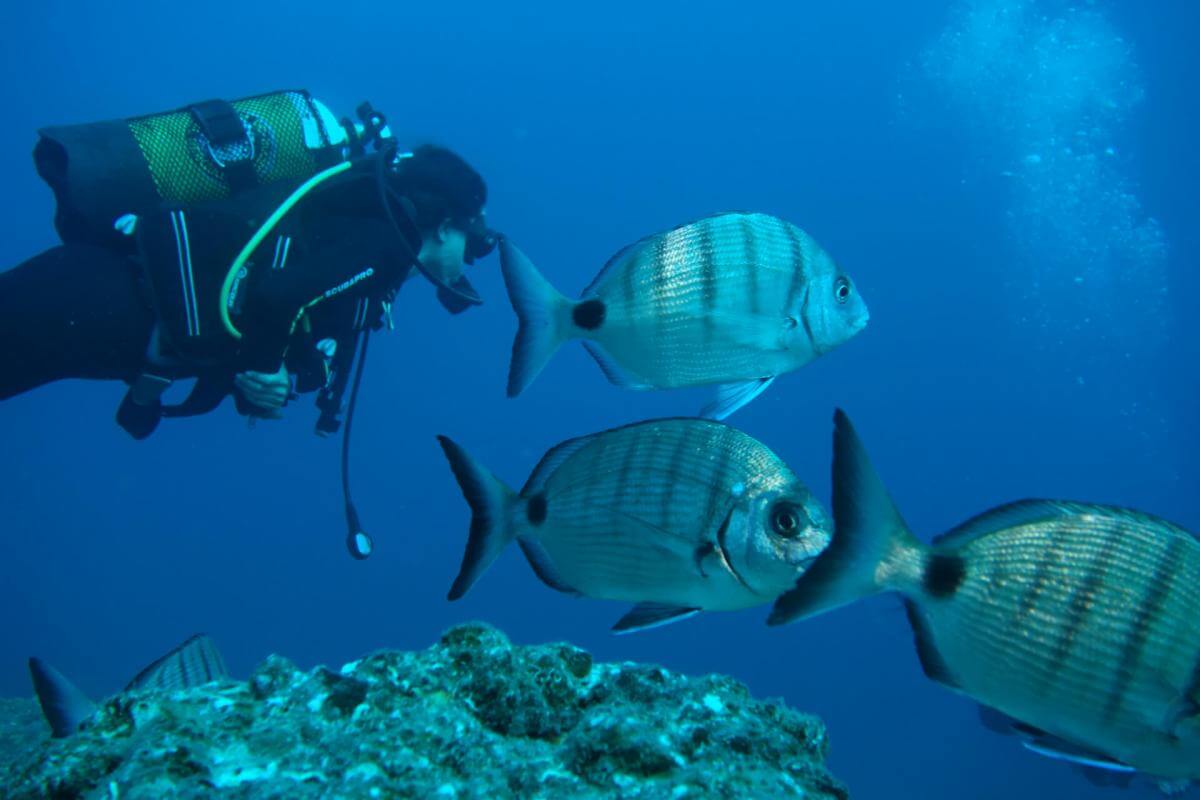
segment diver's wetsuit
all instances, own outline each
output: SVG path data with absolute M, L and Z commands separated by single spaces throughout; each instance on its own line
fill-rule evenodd
M 235 354 L 220 365 L 231 374 L 249 369 L 275 373 L 286 358 L 289 370 L 300 375 L 301 390 L 320 388 L 326 363 L 314 353 L 313 345 L 324 338 L 336 341 L 339 348 L 352 347 L 357 330 L 378 326 L 385 303 L 409 273 L 419 243 L 414 231 L 403 235 L 367 203 L 335 203 L 332 212 L 327 202 L 316 213 L 297 210 L 284 268 L 255 267 L 237 323 L 243 334 Z M 150 292 L 138 260 L 114 250 L 86 245 L 57 246 L 0 275 L 0 400 L 64 378 L 133 380 L 146 367 L 148 348 L 156 320 Z M 309 311 L 302 331 L 294 325 L 305 306 Z M 226 270 L 228 261 L 202 268 Z

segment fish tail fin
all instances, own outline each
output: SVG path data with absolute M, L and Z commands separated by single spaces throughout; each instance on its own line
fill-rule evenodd
M 472 512 L 469 535 L 460 570 L 448 594 L 448 600 L 459 600 L 515 536 L 509 521 L 509 508 L 517 498 L 517 494 L 448 437 L 438 436 L 438 440 Z
M 90 717 L 96 711 L 96 706 L 77 687 L 54 668 L 34 656 L 28 663 L 34 689 L 44 716 L 51 728 L 54 738 L 63 738 L 74 734 L 82 722 Z
M 564 331 L 569 330 L 570 312 L 574 304 L 551 285 L 524 254 L 506 239 L 501 239 L 500 258 L 502 272 L 511 303 L 518 318 L 518 329 L 513 345 L 507 392 L 509 397 L 516 397 L 533 381 L 566 338 Z
M 768 624 L 781 624 L 815 615 L 882 591 L 893 590 L 909 595 L 919 588 L 926 547 L 913 536 L 884 487 L 847 415 L 839 409 L 835 414 L 833 473 L 833 505 L 835 533 L 829 546 L 793 588 L 776 600 Z M 886 577 L 881 577 L 878 567 L 886 559 L 899 565 Z

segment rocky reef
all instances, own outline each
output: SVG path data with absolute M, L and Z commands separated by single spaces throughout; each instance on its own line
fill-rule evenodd
M 135 691 L 110 698 L 76 736 L 52 741 L 31 700 L 0 702 L 0 784 L 5 798 L 295 798 L 784 798 L 847 798 L 846 789 L 824 769 L 828 742 L 822 722 L 777 703 L 753 699 L 744 686 L 724 676 L 687 677 L 648 665 L 594 663 L 591 654 L 567 644 L 513 646 L 501 632 L 480 623 L 451 628 L 434 647 L 422 652 L 382 651 L 333 671 L 320 667 L 304 673 L 278 655 L 268 658 L 247 681 L 230 681 L 174 692 Z

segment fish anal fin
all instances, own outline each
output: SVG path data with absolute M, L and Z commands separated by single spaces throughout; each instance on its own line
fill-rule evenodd
M 766 376 L 757 379 L 720 385 L 717 389 L 717 397 L 711 402 L 702 408 L 699 415 L 704 418 L 716 420 L 724 420 L 762 394 L 775 380 L 775 376 Z
M 535 541 L 518 537 L 517 542 L 537 577 L 550 588 L 563 593 L 575 596 L 581 596 L 581 592 L 574 588 L 561 576 L 543 547 Z
M 650 629 L 691 617 L 699 613 L 701 609 L 694 607 L 685 607 L 666 604 L 645 602 L 635 605 L 631 610 L 618 620 L 612 629 L 615 633 L 621 634 Z
M 639 391 L 654 390 L 654 386 L 620 366 L 594 342 L 587 340 L 582 340 L 583 346 L 596 362 L 608 380 L 615 385 L 622 388 Z
M 913 632 L 916 649 L 923 671 L 928 678 L 952 689 L 961 690 L 961 685 L 937 649 L 932 633 L 919 608 L 912 601 L 906 600 L 905 607 L 909 622 Z

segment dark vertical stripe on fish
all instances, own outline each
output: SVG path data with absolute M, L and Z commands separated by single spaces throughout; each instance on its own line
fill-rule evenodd
M 1115 547 L 1123 535 L 1118 526 L 1108 530 L 1101 550 L 1092 563 L 1083 581 L 1071 596 L 1062 634 L 1050 657 L 1047 678 L 1052 679 L 1059 674 L 1100 588 L 1110 565 Z
M 802 243 L 796 228 L 783 220 L 778 220 L 777 223 L 782 229 L 789 242 L 791 253 L 791 261 L 793 270 L 783 310 L 784 315 L 790 314 L 793 309 L 802 286 L 807 286 L 806 274 L 807 268 L 804 258 Z
M 1139 662 L 1149 634 L 1150 625 L 1154 622 L 1168 596 L 1173 581 L 1180 568 L 1185 551 L 1185 541 L 1179 536 L 1174 536 L 1164 555 L 1158 562 L 1122 647 L 1121 663 L 1117 670 L 1115 684 L 1109 695 L 1105 709 L 1105 721 L 1111 721 L 1120 708 Z
M 629 486 L 629 477 L 633 469 L 640 442 L 639 436 L 629 437 L 629 441 L 623 454 L 619 468 L 613 501 L 618 508 L 624 506 L 626 502 L 626 496 Z
M 627 313 L 633 313 L 635 306 L 635 296 L 636 288 L 634 282 L 634 277 L 638 264 L 642 257 L 645 248 L 634 248 L 632 256 L 624 259 L 625 263 L 619 267 L 621 271 L 621 286 Z
M 675 444 L 668 461 L 667 486 L 663 494 L 662 505 L 662 523 L 664 527 L 670 527 L 668 523 L 672 509 L 676 487 L 682 474 L 682 464 L 691 443 L 693 428 L 687 428 L 678 432 Z
M 744 273 L 747 286 L 748 306 L 752 315 L 757 315 L 760 310 L 760 302 L 758 285 L 759 251 L 755 232 L 755 228 L 749 216 L 741 216 L 740 225 L 745 251 L 745 266 Z
M 1052 568 L 1063 561 L 1063 554 L 1061 549 L 1064 530 L 1063 526 L 1054 526 L 1048 531 L 1047 541 L 1041 554 L 1031 582 L 1019 599 L 1016 608 L 1015 614 L 1010 624 L 1010 636 L 1018 633 L 1026 620 L 1036 607 L 1041 595 L 1050 582 Z
M 716 271 L 715 267 L 712 228 L 715 223 L 712 219 L 702 221 L 699 225 L 697 240 L 698 256 L 701 276 L 701 300 L 704 314 L 703 321 L 704 336 L 706 344 L 712 340 L 714 322 L 712 312 L 715 307 L 717 291 Z
M 726 441 L 732 429 L 726 428 L 720 428 L 708 446 L 717 452 L 711 466 L 711 473 L 705 477 L 708 482 L 708 490 L 704 514 L 700 521 L 701 525 L 706 527 L 715 518 L 722 503 L 727 497 L 724 478 L 729 468 L 729 448 Z
M 655 241 L 654 248 L 652 276 L 653 276 L 651 293 L 652 297 L 653 311 L 655 321 L 661 324 L 665 319 L 668 300 L 668 291 L 666 261 L 667 263 L 667 240 L 668 236 L 664 234 L 659 236 Z

